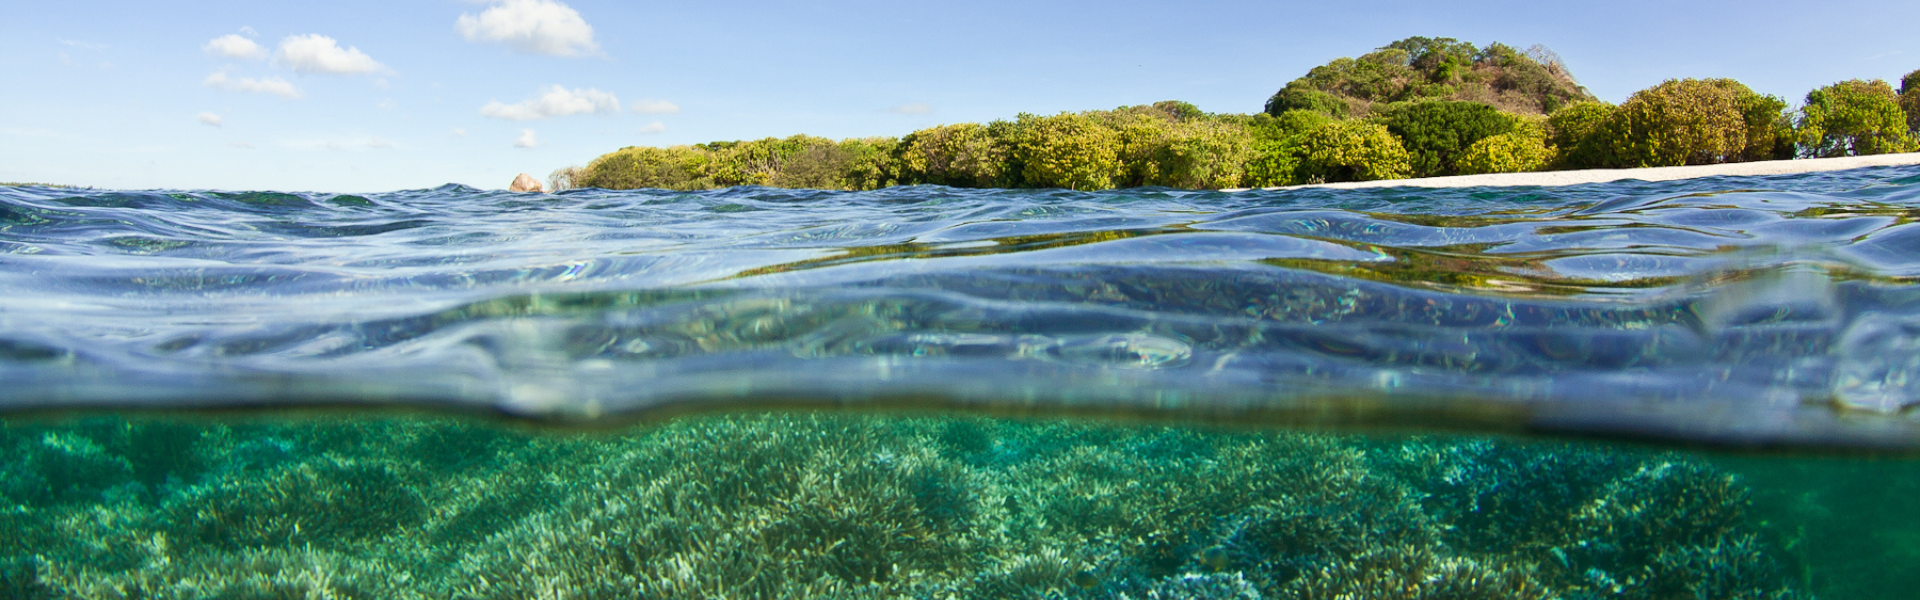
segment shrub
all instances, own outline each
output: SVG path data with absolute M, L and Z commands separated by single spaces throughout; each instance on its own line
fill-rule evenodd
M 767 138 L 752 141 L 716 142 L 703 145 L 714 155 L 706 174 L 720 187 L 747 185 L 775 186 L 778 174 L 794 156 L 815 147 L 834 145 L 833 140 L 805 135 L 796 135 L 785 138 Z M 817 160 L 825 159 L 823 152 L 815 151 L 813 158 Z
M 1247 125 L 1254 140 L 1251 158 L 1245 168 L 1248 185 L 1258 187 L 1293 185 L 1305 181 L 1297 172 L 1308 135 L 1319 127 L 1334 122 L 1333 118 L 1323 113 L 1304 110 L 1292 110 L 1275 117 L 1262 114 Z
M 1463 174 L 1526 172 L 1542 170 L 1549 164 L 1553 156 L 1552 149 L 1548 146 L 1544 120 L 1538 118 L 1519 122 L 1508 132 L 1480 139 L 1463 151 L 1458 159 L 1458 173 Z
M 946 185 L 960 187 L 1007 187 L 1005 164 L 1010 148 L 990 134 L 987 127 L 971 123 L 944 125 L 916 131 L 901 139 L 898 146 L 898 159 L 901 181 L 905 183 Z
M 677 190 L 690 190 L 714 187 L 713 182 L 703 174 L 712 156 L 704 149 L 699 147 L 678 146 L 670 148 L 629 147 L 598 157 L 588 164 L 581 177 L 575 180 L 579 187 L 593 187 L 611 189 L 655 188 Z
M 1161 186 L 1194 189 L 1215 189 L 1240 186 L 1245 178 L 1245 166 L 1253 154 L 1253 136 L 1245 126 L 1224 122 L 1202 121 L 1173 122 L 1144 116 L 1138 116 L 1120 130 L 1122 154 L 1126 169 L 1126 184 L 1132 186 Z
M 1748 161 L 1792 159 L 1795 153 L 1794 148 L 1795 138 L 1792 121 L 1785 111 L 1787 105 L 1785 101 L 1775 96 L 1749 93 L 1742 96 L 1742 110 L 1747 126 L 1747 143 L 1742 153 L 1742 159 Z
M 1916 70 L 1902 78 L 1902 85 L 1899 98 L 1900 105 L 1906 117 L 1909 130 L 1916 136 L 1920 136 L 1920 70 Z
M 1333 94 L 1314 89 L 1297 81 L 1287 85 L 1268 100 L 1265 106 L 1266 114 L 1277 116 L 1290 111 L 1310 111 L 1336 116 L 1345 116 L 1349 113 L 1347 103 Z
M 1377 104 L 1426 99 L 1440 99 L 1491 104 L 1505 111 L 1541 115 L 1571 102 L 1592 99 L 1591 95 L 1577 84 L 1552 52 L 1540 46 L 1523 53 L 1497 42 L 1481 49 L 1470 43 L 1448 38 L 1415 37 L 1397 41 L 1359 58 L 1338 58 L 1287 84 L 1266 102 L 1265 112 L 1277 116 L 1289 110 L 1312 110 L 1341 116 L 1366 114 Z
M 1621 105 L 1609 122 L 1612 150 L 1621 166 L 1643 167 L 1710 164 L 1748 160 L 1749 138 L 1760 135 L 1769 141 L 1776 119 L 1751 122 L 1749 114 L 1755 106 L 1764 106 L 1764 98 L 1738 82 L 1730 79 L 1686 79 L 1666 81 L 1652 88 L 1637 92 Z
M 1914 151 L 1916 146 L 1907 118 L 1892 88 L 1883 80 L 1850 80 L 1817 89 L 1809 93 L 1798 124 L 1801 153 L 1813 157 L 1829 157 L 1878 154 Z
M 1119 152 L 1119 133 L 1084 114 L 1063 113 L 1045 118 L 1023 113 L 1013 125 L 1010 132 L 1015 159 L 1019 161 L 1024 185 L 1034 187 L 1056 187 L 1080 190 L 1111 189 L 1122 174 Z
M 548 191 L 555 192 L 581 187 L 578 182 L 585 178 L 585 170 L 576 166 L 558 168 L 550 173 L 548 179 Z
M 1552 113 L 1546 123 L 1547 144 L 1555 150 L 1552 162 L 1556 168 L 1567 169 L 1602 168 L 1620 166 L 1620 161 L 1613 155 L 1609 124 L 1617 108 L 1612 105 L 1595 101 L 1583 101 L 1567 105 Z
M 872 190 L 899 184 L 899 163 L 896 157 L 900 141 L 894 138 L 884 137 L 859 138 L 841 141 L 839 147 L 851 156 L 846 165 L 841 179 L 846 190 Z
M 783 161 L 768 183 L 772 186 L 786 188 L 831 189 L 846 189 L 845 176 L 855 157 L 853 152 L 836 144 L 806 145 Z
M 1413 176 L 1420 177 L 1452 175 L 1459 172 L 1456 163 L 1459 154 L 1474 143 L 1490 136 L 1505 133 L 1513 128 L 1513 119 L 1490 105 L 1470 102 L 1428 101 L 1392 105 L 1383 112 L 1383 121 L 1389 131 L 1400 139 L 1409 155 Z
M 1406 178 L 1411 171 L 1409 154 L 1399 141 L 1382 125 L 1360 121 L 1335 121 L 1318 127 L 1305 137 L 1301 146 L 1297 177 L 1308 182 L 1358 181 Z

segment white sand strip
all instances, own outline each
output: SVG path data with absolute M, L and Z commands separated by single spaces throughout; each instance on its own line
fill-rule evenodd
M 1606 169 L 1492 174 L 1320 184 L 1265 188 L 1271 190 L 1313 188 L 1347 189 L 1389 187 L 1417 187 L 1440 188 L 1490 186 L 1558 186 L 1626 180 L 1661 181 L 1714 176 L 1758 176 L 1830 171 L 1879 166 L 1898 166 L 1920 164 L 1920 152 L 1866 156 L 1816 159 L 1783 160 L 1711 165 L 1622 169 Z

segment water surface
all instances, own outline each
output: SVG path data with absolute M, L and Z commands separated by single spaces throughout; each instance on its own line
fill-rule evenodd
M 1920 197 L 1920 170 L 1897 167 L 1799 175 L 1533 188 L 1306 190 L 1224 193 L 1150 189 L 1090 192 L 912 187 L 853 193 L 751 188 L 701 192 L 575 190 L 556 195 L 491 192 L 457 186 L 361 196 L 264 192 L 136 192 L 10 188 L 0 191 L 0 358 L 5 408 L 347 404 L 452 406 L 571 421 L 783 403 L 1174 415 L 1292 424 L 1419 425 L 1633 435 L 1739 444 L 1915 447 L 1920 437 L 1910 406 L 1920 388 L 1920 286 L 1920 230 L 1910 223 Z
M 748 188 L 702 192 L 572 190 L 558 195 L 496 193 L 458 186 L 370 195 L 0 188 L 0 598 L 1540 598 L 1894 598 L 1919 585 L 1920 527 L 1909 513 L 1920 484 L 1920 295 L 1920 167 L 1544 188 L 1309 190 L 1249 192 L 896 189 L 854 193 Z

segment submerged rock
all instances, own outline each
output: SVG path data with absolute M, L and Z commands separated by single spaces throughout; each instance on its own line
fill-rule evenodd
M 513 180 L 508 189 L 513 192 L 544 192 L 543 186 L 537 179 L 526 173 L 520 173 Z

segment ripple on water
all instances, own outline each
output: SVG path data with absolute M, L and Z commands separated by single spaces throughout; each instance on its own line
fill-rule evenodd
M 1596 184 L 1556 188 L 1302 190 L 1257 192 L 970 190 L 925 186 L 852 193 L 748 188 L 702 192 L 572 190 L 556 195 L 507 194 L 458 186 L 365 195 L 0 188 L 0 373 L 8 409 L 85 405 L 345 402 L 479 405 L 537 417 L 582 418 L 794 398 L 853 404 L 911 399 L 921 406 L 1172 412 L 1302 421 L 1394 422 L 1397 410 L 1476 427 L 1494 413 L 1516 426 L 1747 442 L 1920 445 L 1920 290 L 1911 279 L 1920 273 L 1920 170 L 1902 166 L 1800 176 Z

